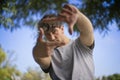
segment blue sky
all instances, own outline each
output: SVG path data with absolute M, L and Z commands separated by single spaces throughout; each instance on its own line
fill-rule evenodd
M 95 43 L 94 54 L 95 70 L 95 74 L 97 77 L 99 76 L 112 74 L 116 73 L 120 73 L 120 46 L 120 31 L 117 31 L 116 25 L 114 24 L 110 26 L 111 30 L 105 37 L 96 30 L 94 31 L 95 39 Z M 20 71 L 25 72 L 26 72 L 29 67 L 33 67 L 34 68 L 39 66 L 34 62 L 32 55 L 32 49 L 35 44 L 36 38 L 36 29 L 31 29 L 27 27 L 23 27 L 20 29 L 15 30 L 12 32 L 8 30 L 3 29 L 5 28 L 0 28 L 0 43 L 2 47 L 5 51 L 5 52 L 12 51 L 14 52 L 15 61 L 11 63 L 14 63 Z M 66 30 L 65 34 L 69 37 L 71 38 L 75 38 L 75 36 L 70 36 L 67 31 L 67 27 L 65 30 Z

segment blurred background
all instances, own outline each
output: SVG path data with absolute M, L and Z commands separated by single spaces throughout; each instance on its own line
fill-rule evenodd
M 44 74 L 40 68 L 38 64 L 36 64 L 32 56 L 32 49 L 34 46 L 36 42 L 37 34 L 37 23 L 45 14 L 54 13 L 58 14 L 61 10 L 62 7 L 66 4 L 70 4 L 74 5 L 91 20 L 92 23 L 94 28 L 95 42 L 94 54 L 93 54 L 95 65 L 95 72 L 96 80 L 120 80 L 120 50 L 120 46 L 119 48 L 120 42 L 120 12 L 120 8 L 119 10 L 120 4 L 120 0 L 59 0 L 61 1 L 53 0 L 4 0 L 0 0 L 0 80 L 51 80 L 48 74 Z M 76 39 L 76 38 L 79 34 L 79 33 L 77 29 L 75 25 L 74 29 L 74 33 L 73 35 L 69 35 L 67 26 L 65 23 L 65 34 L 71 39 Z

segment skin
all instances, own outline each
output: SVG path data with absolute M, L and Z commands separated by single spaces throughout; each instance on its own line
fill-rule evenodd
M 38 37 L 36 46 L 33 49 L 33 56 L 35 60 L 43 69 L 47 69 L 49 66 L 51 61 L 51 57 L 53 49 L 58 46 L 63 46 L 69 43 L 69 38 L 65 36 L 64 31 L 64 29 L 62 25 L 61 27 L 57 27 L 54 32 L 48 32 L 50 33 L 44 32 L 42 28 L 40 28 L 40 32 L 39 37 Z M 42 20 L 43 22 L 56 21 L 56 20 L 66 22 L 68 24 L 69 30 L 68 30 L 71 35 L 73 32 L 73 28 L 76 23 L 78 28 L 80 32 L 80 34 L 79 39 L 83 45 L 87 46 L 91 46 L 92 45 L 94 41 L 93 28 L 91 23 L 88 18 L 79 11 L 75 6 L 71 5 L 65 5 L 62 10 L 59 14 L 59 16 L 57 17 L 50 18 L 46 18 Z M 45 35 L 48 41 L 47 42 L 42 39 L 42 36 Z

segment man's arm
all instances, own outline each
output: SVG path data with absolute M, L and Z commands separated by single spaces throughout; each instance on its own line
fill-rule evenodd
M 38 63 L 42 69 L 46 69 L 49 68 L 51 60 L 51 57 L 50 59 L 51 55 L 50 54 L 51 50 L 48 48 L 51 48 L 47 45 L 48 43 L 44 41 L 43 41 L 42 37 L 44 34 L 44 33 L 43 29 L 40 29 L 40 31 L 39 35 L 37 39 L 37 42 L 34 48 L 33 49 L 33 57 L 37 64 Z
M 40 46 L 36 44 L 36 45 L 33 49 L 33 57 L 37 64 L 38 63 L 41 67 L 42 69 L 46 69 L 49 68 L 51 59 L 50 56 L 45 56 L 47 57 L 43 56 L 40 52 L 40 48 L 42 48 Z
M 64 6 L 60 14 L 59 13 L 60 17 L 58 19 L 62 21 L 67 22 L 69 29 L 69 33 L 72 34 L 73 30 L 74 24 L 77 24 L 77 26 L 80 32 L 80 40 L 82 43 L 83 44 L 87 46 L 91 46 L 93 44 L 94 40 L 93 29 L 92 25 L 90 21 L 84 14 L 79 11 L 80 10 L 75 7 L 75 6 L 67 4 L 67 5 Z
M 79 15 L 77 21 L 77 26 L 80 32 L 80 39 L 81 43 L 87 46 L 91 46 L 93 44 L 94 40 L 93 27 L 89 19 L 84 15 L 80 12 L 78 13 Z

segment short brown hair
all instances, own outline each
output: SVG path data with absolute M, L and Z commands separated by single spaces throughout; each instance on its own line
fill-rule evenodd
M 48 18 L 57 17 L 57 15 L 53 14 L 48 14 L 44 16 L 43 17 L 38 23 L 38 31 L 40 27 L 41 29 L 42 27 L 45 31 L 49 31 L 50 28 L 52 29 L 56 27 L 56 26 L 59 27 L 63 24 L 61 21 L 60 21 L 50 24 L 46 22 L 42 22 L 43 19 Z M 51 27 L 51 26 L 52 26 L 53 27 Z

